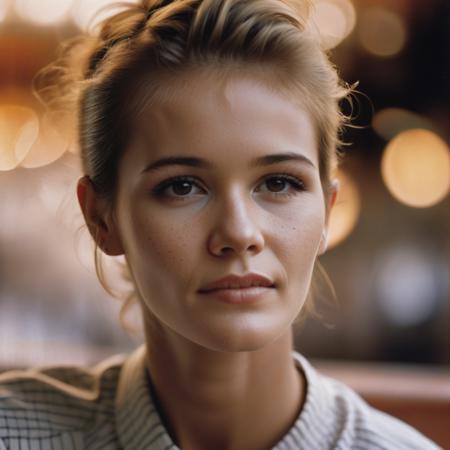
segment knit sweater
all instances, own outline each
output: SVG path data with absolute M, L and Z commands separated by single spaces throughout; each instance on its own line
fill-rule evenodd
M 91 370 L 73 367 L 62 367 L 22 371 L 13 371 L 0 375 L 0 450 L 144 450 L 178 450 L 165 428 L 152 396 L 147 377 L 144 345 L 128 356 L 119 356 L 108 359 Z M 388 450 L 435 450 L 440 448 L 413 428 L 397 419 L 371 407 L 349 387 L 318 372 L 301 354 L 294 352 L 293 357 L 299 369 L 303 371 L 306 381 L 306 396 L 304 406 L 294 424 L 272 450 L 326 450 L 331 449 Z

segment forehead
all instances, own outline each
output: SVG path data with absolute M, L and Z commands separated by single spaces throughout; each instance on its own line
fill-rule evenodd
M 210 159 L 219 156 L 228 158 L 233 152 L 238 153 L 240 157 L 258 155 L 264 152 L 285 151 L 297 151 L 304 154 L 316 164 L 318 160 L 316 134 L 310 115 L 298 97 L 290 97 L 275 84 L 265 77 L 243 72 L 225 76 L 215 71 L 192 71 L 171 78 L 162 83 L 161 87 L 142 110 L 138 118 L 134 132 L 136 140 L 147 142 L 150 156 L 155 158 L 168 155 L 167 153 L 194 155 Z

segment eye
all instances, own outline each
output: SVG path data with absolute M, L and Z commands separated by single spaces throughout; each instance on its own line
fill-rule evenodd
M 154 194 L 159 197 L 174 199 L 183 199 L 190 198 L 204 191 L 199 185 L 195 178 L 183 176 L 179 176 L 164 181 L 156 186 L 153 190 Z
M 266 186 L 266 189 L 257 189 L 257 191 L 261 192 L 268 192 L 275 195 L 294 195 L 298 192 L 305 190 L 305 186 L 303 181 L 291 175 L 285 174 L 277 174 L 269 177 L 265 179 L 261 186 Z M 296 192 L 292 192 L 293 189 Z

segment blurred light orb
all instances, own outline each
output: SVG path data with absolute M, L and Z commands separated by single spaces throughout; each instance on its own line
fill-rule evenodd
M 35 112 L 31 109 L 26 107 L 11 105 L 0 106 L 0 171 L 7 171 L 15 169 L 22 161 L 30 150 L 37 138 L 39 133 L 39 120 Z
M 88 32 L 95 33 L 95 30 L 99 23 L 124 9 L 123 5 L 136 3 L 138 0 L 127 0 L 129 1 L 119 3 L 113 0 L 75 0 L 71 13 L 74 23 L 82 30 Z
M 403 18 L 396 13 L 387 9 L 376 7 L 372 7 L 366 9 L 361 15 L 360 19 L 359 34 L 361 45 L 369 52 L 377 56 L 384 57 L 391 57 L 401 52 L 405 45 L 407 38 L 407 31 Z
M 30 168 L 35 168 L 44 166 L 50 164 L 60 158 L 68 149 L 68 138 L 56 130 L 48 120 L 44 118 L 41 120 L 39 133 L 33 144 L 29 150 L 26 156 L 20 164 L 21 167 Z
M 381 170 L 384 183 L 393 196 L 401 202 L 409 206 L 420 208 L 432 206 L 442 200 L 448 193 L 450 189 L 450 152 L 446 143 L 433 132 L 422 129 L 414 129 L 400 133 L 387 146 L 382 157 Z
M 73 0 L 15 0 L 15 8 L 18 15 L 24 19 L 40 25 L 48 25 L 60 22 L 67 18 L 73 3 Z
M 10 0 L 0 0 L 0 22 L 4 20 L 6 18 L 10 5 Z
M 444 263 L 441 268 L 439 258 L 435 255 L 416 247 L 403 244 L 388 250 L 380 256 L 376 262 L 375 289 L 378 304 L 384 316 L 395 325 L 405 327 L 418 325 L 431 317 L 441 306 L 441 301 L 445 301 L 448 296 L 443 281 L 446 272 Z
M 321 38 L 323 49 L 329 49 L 334 48 L 342 42 L 354 29 L 356 22 L 356 14 L 355 9 L 350 0 L 317 0 L 314 7 L 313 16 L 313 22 L 316 25 Z
M 340 183 L 340 186 L 335 205 L 331 211 L 329 222 L 329 228 L 328 249 L 333 248 L 346 239 L 351 234 L 360 216 L 361 204 L 360 196 L 356 184 L 350 176 L 339 169 L 336 176 Z
M 400 108 L 386 108 L 376 113 L 373 119 L 372 124 L 375 131 L 382 137 L 387 140 L 391 139 L 401 132 L 411 129 L 421 128 L 431 130 L 433 129 L 433 124 L 425 117 L 413 112 Z

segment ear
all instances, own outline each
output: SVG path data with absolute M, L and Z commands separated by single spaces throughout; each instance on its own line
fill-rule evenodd
M 331 183 L 329 195 L 326 199 L 327 204 L 326 205 L 326 214 L 324 228 L 323 230 L 319 248 L 318 255 L 322 255 L 326 252 L 328 245 L 329 221 L 331 211 L 335 204 L 338 193 L 339 192 L 340 184 L 338 179 L 334 179 Z
M 81 209 L 86 223 L 90 233 L 94 240 L 104 253 L 111 256 L 117 256 L 124 253 L 123 247 L 120 238 L 115 222 L 107 206 L 105 199 L 101 198 L 95 190 L 93 183 L 87 175 L 79 179 L 77 186 L 77 195 L 79 203 Z

